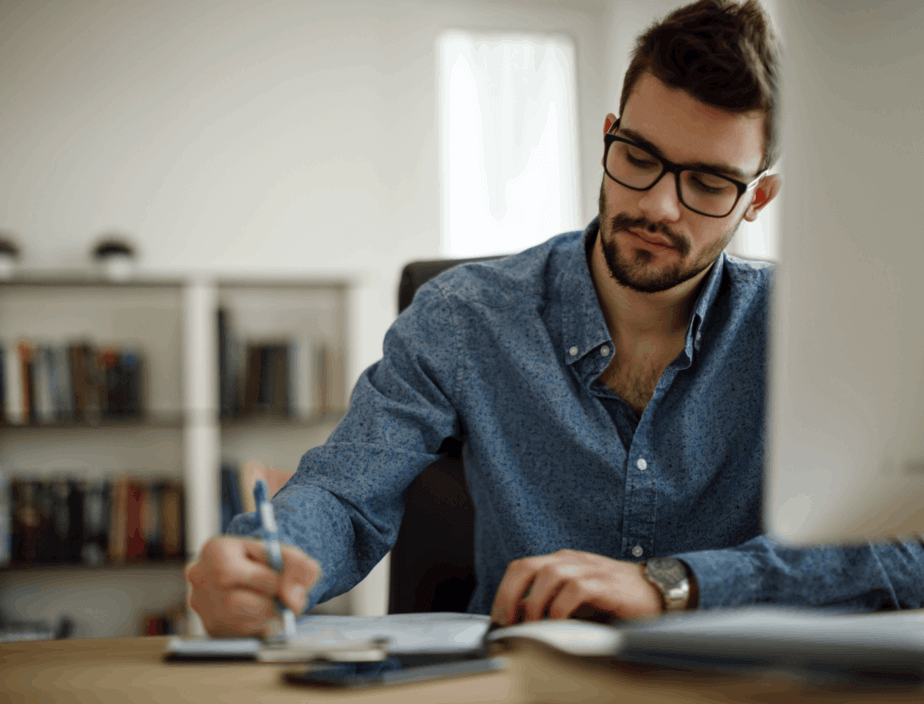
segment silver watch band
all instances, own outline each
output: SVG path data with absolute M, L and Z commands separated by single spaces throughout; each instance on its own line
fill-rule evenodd
M 676 611 L 685 610 L 688 605 L 691 591 L 690 586 L 689 571 L 685 563 L 676 558 L 665 557 L 651 558 L 645 564 L 644 577 L 660 591 L 662 598 L 662 605 L 665 611 Z

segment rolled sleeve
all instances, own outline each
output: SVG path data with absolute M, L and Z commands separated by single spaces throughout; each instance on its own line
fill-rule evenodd
M 695 576 L 699 590 L 699 609 L 710 609 L 767 604 L 824 607 L 846 612 L 920 608 L 924 603 L 924 592 L 921 566 L 924 562 L 924 550 L 920 541 L 912 540 L 860 545 L 798 548 L 778 545 L 765 536 L 760 536 L 733 548 L 682 553 L 675 556 L 688 564 Z
M 353 391 L 348 412 L 325 444 L 305 453 L 295 474 L 272 500 L 281 541 L 298 546 L 318 561 L 324 574 L 309 596 L 308 607 L 349 590 L 369 573 L 394 544 L 402 518 L 407 489 L 417 474 L 438 458 L 443 439 L 460 435 L 460 423 L 451 397 L 457 384 L 458 342 L 453 330 L 451 314 L 438 287 L 431 285 L 420 288 L 412 305 L 401 315 L 386 335 L 383 358 L 362 373 Z M 227 529 L 230 534 L 259 537 L 259 525 L 253 513 L 236 516 Z

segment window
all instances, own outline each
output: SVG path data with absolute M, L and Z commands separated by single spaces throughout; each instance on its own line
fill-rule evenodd
M 439 38 L 442 248 L 443 256 L 463 257 L 515 252 L 541 242 L 556 233 L 579 228 L 579 190 L 575 109 L 574 46 L 569 38 L 557 35 L 488 36 L 451 32 Z

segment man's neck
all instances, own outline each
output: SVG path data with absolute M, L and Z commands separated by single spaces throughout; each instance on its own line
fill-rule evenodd
M 630 345 L 642 341 L 675 339 L 685 334 L 701 286 L 711 267 L 689 280 L 669 290 L 655 293 L 646 293 L 632 290 L 615 281 L 611 276 L 603 254 L 600 233 L 598 235 L 590 253 L 590 268 L 592 281 L 612 339 L 618 345 Z

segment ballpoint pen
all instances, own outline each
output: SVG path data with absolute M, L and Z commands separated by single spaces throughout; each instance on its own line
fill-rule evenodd
M 267 485 L 263 479 L 258 479 L 254 488 L 254 494 L 257 511 L 263 533 L 270 566 L 276 573 L 282 573 L 284 566 L 278 535 L 278 530 L 269 498 Z M 287 639 L 294 639 L 296 635 L 295 622 L 295 617 L 291 609 L 285 606 L 277 594 L 275 601 L 280 613 L 283 625 L 283 632 L 275 637 L 276 640 Z

